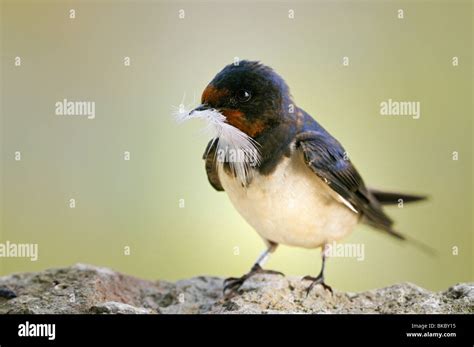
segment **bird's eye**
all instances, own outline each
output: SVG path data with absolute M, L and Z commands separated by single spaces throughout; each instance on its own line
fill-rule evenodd
M 250 100 L 251 98 L 251 94 L 248 90 L 242 89 L 237 92 L 237 97 L 240 102 L 246 102 Z

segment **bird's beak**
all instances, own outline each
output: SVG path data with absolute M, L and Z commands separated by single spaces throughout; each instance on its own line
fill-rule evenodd
M 189 116 L 191 116 L 195 111 L 199 112 L 197 111 L 202 111 L 210 109 L 209 105 L 205 104 L 202 104 L 198 106 L 189 112 Z

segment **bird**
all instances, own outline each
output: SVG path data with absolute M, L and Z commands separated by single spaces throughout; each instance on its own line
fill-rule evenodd
M 387 205 L 424 200 L 426 196 L 382 191 L 368 188 L 342 145 L 312 117 L 295 103 L 285 80 L 270 67 L 258 61 L 243 60 L 226 65 L 203 90 L 200 104 L 188 112 L 181 110 L 179 117 L 183 120 L 197 118 L 204 119 L 211 138 L 203 154 L 208 181 L 215 190 L 225 192 L 233 206 L 264 241 L 266 248 L 257 259 L 249 272 L 240 277 L 231 277 L 224 280 L 223 293 L 236 293 L 247 279 L 257 274 L 283 274 L 278 271 L 263 269 L 264 264 L 280 244 L 309 249 L 321 249 L 322 263 L 318 276 L 307 275 L 301 279 L 308 282 L 307 295 L 317 283 L 332 293 L 332 288 L 325 283 L 326 248 L 330 243 L 337 242 L 351 234 L 357 224 L 362 223 L 402 240 L 407 238 L 395 229 L 393 220 L 384 212 L 383 206 Z

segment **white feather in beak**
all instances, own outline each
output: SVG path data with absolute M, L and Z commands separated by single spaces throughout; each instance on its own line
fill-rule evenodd
M 179 124 L 190 119 L 203 119 L 206 123 L 205 132 L 209 134 L 213 142 L 217 142 L 216 159 L 218 164 L 222 165 L 228 162 L 232 172 L 239 181 L 245 186 L 249 183 L 253 174 L 254 168 L 260 164 L 260 153 L 258 149 L 259 144 L 251 137 L 237 128 L 228 123 L 225 116 L 215 109 L 195 110 L 190 113 L 182 105 L 175 112 L 175 118 Z

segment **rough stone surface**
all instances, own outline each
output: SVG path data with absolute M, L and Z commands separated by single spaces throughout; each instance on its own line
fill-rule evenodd
M 239 293 L 230 298 L 224 298 L 222 294 L 223 279 L 213 277 L 198 277 L 171 283 L 163 281 L 152 282 L 117 273 L 109 269 L 79 264 L 71 267 L 58 269 L 50 269 L 42 272 L 15 274 L 0 278 L 0 314 L 12 313 L 52 313 L 56 314 L 69 313 L 99 314 L 208 313 L 412 313 L 474 313 L 474 283 L 460 283 L 443 292 L 431 292 L 410 283 L 403 283 L 384 288 L 359 293 L 341 292 L 335 291 L 333 295 L 318 286 L 307 296 L 305 290 L 308 283 L 302 282 L 300 278 L 274 275 L 257 275 L 247 281 L 242 287 Z

